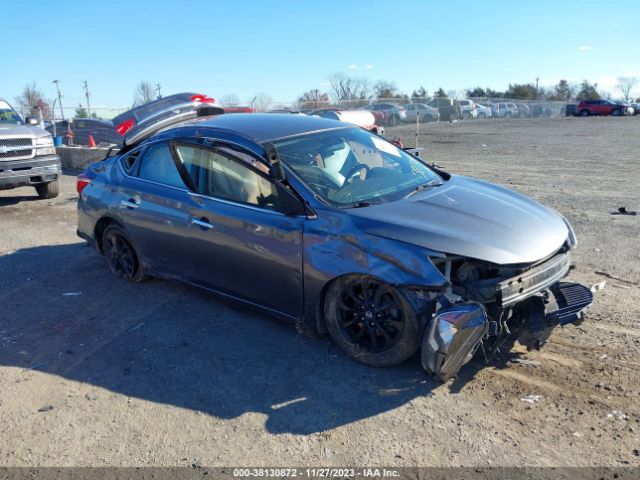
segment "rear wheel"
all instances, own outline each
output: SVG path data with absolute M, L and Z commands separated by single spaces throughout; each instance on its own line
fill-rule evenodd
M 612 111 L 612 115 L 615 116 L 621 116 L 621 110 L 619 109 L 615 109 Z
M 484 112 L 480 112 L 479 114 L 478 112 L 478 118 L 480 119 L 484 119 L 486 118 L 486 114 Z
M 585 109 L 580 111 L 580 116 L 581 116 L 585 117 L 590 115 L 590 112 L 587 110 Z
M 372 277 L 361 275 L 355 275 L 339 279 L 332 283 L 327 292 L 324 305 L 327 328 L 336 344 L 351 357 L 367 365 L 383 367 L 399 364 L 413 355 L 419 347 L 419 322 L 416 313 L 402 294 L 392 286 Z
M 146 277 L 145 272 L 138 255 L 127 234 L 119 225 L 110 225 L 104 231 L 102 235 L 101 248 L 103 254 L 111 271 L 120 278 L 134 282 L 142 282 Z
M 45 199 L 49 199 L 57 197 L 59 194 L 59 184 L 57 180 L 56 181 L 45 183 L 39 184 L 35 186 L 36 191 L 40 198 Z
M 427 114 L 422 117 L 421 118 L 421 122 L 424 123 L 430 122 L 434 119 L 433 118 L 431 114 Z

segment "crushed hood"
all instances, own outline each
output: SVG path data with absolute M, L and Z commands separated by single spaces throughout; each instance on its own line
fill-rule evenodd
M 562 216 L 556 212 L 527 197 L 505 188 L 473 179 L 453 175 L 450 180 L 438 187 L 431 188 L 400 201 L 349 210 L 356 226 L 367 233 L 421 246 L 436 251 L 478 259 L 501 265 L 527 263 L 538 261 L 552 254 L 562 246 L 570 233 Z

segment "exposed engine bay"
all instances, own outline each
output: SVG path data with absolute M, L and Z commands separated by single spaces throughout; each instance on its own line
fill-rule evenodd
M 455 376 L 461 367 L 470 360 L 477 351 L 481 350 L 486 360 L 503 350 L 508 350 L 516 339 L 530 350 L 542 348 L 556 326 L 570 323 L 579 324 L 582 320 L 584 312 L 593 301 L 591 290 L 581 285 L 559 281 L 572 269 L 566 245 L 550 257 L 534 264 L 501 266 L 462 257 L 449 257 L 433 262 L 450 282 L 450 286 L 440 295 L 432 295 L 426 317 L 432 320 L 426 322 L 422 340 L 422 366 L 437 379 L 444 381 Z

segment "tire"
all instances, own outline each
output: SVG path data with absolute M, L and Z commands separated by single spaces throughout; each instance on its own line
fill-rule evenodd
M 510 119 L 512 117 L 512 113 L 510 112 L 506 112 L 504 116 L 505 119 Z
M 589 116 L 590 114 L 590 112 L 588 110 L 584 109 L 580 111 L 580 116 L 585 117 Z
M 484 112 L 480 112 L 479 114 L 478 112 L 478 118 L 480 119 L 484 119 L 486 118 L 486 114 Z
M 396 365 L 408 359 L 418 350 L 420 341 L 419 337 L 420 327 L 417 315 L 403 294 L 393 287 L 377 279 L 364 275 L 353 275 L 335 280 L 329 287 L 325 296 L 324 307 L 326 325 L 333 340 L 343 351 L 356 360 L 369 366 L 384 367 Z
M 427 114 L 421 118 L 421 123 L 427 123 L 433 121 L 433 118 L 431 114 Z
M 101 250 L 106 260 L 110 270 L 118 277 L 136 283 L 144 281 L 147 277 L 142 264 L 139 259 L 140 258 L 125 230 L 118 225 L 112 224 L 105 228 L 101 238 Z
M 52 182 L 44 183 L 36 185 L 35 188 L 37 193 L 41 199 L 49 199 L 56 198 L 59 194 L 59 183 L 57 180 Z
M 472 118 L 472 114 L 470 112 L 466 111 L 462 114 L 463 119 L 468 120 Z
M 621 110 L 619 109 L 615 109 L 612 111 L 612 115 L 615 116 L 621 116 Z

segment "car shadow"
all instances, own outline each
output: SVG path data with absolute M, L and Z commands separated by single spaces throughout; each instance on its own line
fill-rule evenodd
M 0 207 L 5 206 L 15 205 L 24 202 L 28 202 L 40 200 L 39 196 L 35 194 L 30 196 L 25 195 L 11 196 L 0 196 Z
M 135 284 L 116 279 L 96 252 L 82 243 L 24 249 L 0 257 L 0 271 L 9 273 L 0 278 L 0 303 L 5 306 L 0 317 L 0 365 L 37 370 L 83 383 L 88 392 L 94 386 L 129 396 L 201 412 L 223 419 L 235 418 L 249 412 L 265 415 L 268 432 L 304 434 L 319 432 L 383 413 L 442 387 L 428 378 L 415 358 L 398 367 L 381 369 L 364 366 L 348 358 L 326 337 L 311 335 L 291 324 L 240 304 L 176 282 L 156 280 Z

